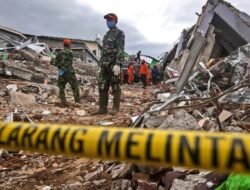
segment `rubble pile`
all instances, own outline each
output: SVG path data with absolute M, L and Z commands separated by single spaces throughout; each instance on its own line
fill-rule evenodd
M 27 189 L 63 189 L 67 190 L 80 189 L 119 189 L 123 190 L 132 189 L 150 189 L 154 190 L 161 189 L 199 189 L 208 189 L 217 186 L 227 178 L 227 174 L 218 174 L 213 172 L 209 172 L 194 170 L 185 170 L 178 168 L 147 168 L 136 165 L 120 163 L 112 161 L 91 160 L 83 158 L 78 159 L 70 157 L 54 156 L 50 156 L 39 154 L 19 152 L 10 154 L 2 150 L 0 159 L 1 163 L 1 170 L 0 187 L 6 189 L 13 189 L 13 187 L 17 187 Z
M 57 86 L 45 84 L 31 83 L 27 81 L 22 81 L 15 79 L 7 79 L 1 78 L 2 83 L 0 85 L 0 106 L 1 108 L 0 119 L 4 121 L 9 113 L 14 113 L 14 115 L 23 114 L 27 115 L 33 122 L 65 123 L 72 124 L 84 124 L 107 125 L 112 125 L 127 126 L 131 125 L 132 121 L 131 117 L 138 115 L 143 109 L 143 103 L 152 101 L 154 98 L 151 92 L 153 87 L 143 91 L 134 92 L 137 87 L 141 88 L 139 84 L 132 87 L 124 86 L 124 89 L 122 93 L 121 112 L 114 117 L 110 115 L 96 116 L 91 115 L 98 108 L 98 88 L 94 89 L 92 86 L 84 85 L 80 85 L 81 93 L 81 105 L 77 105 L 73 104 L 74 101 L 72 92 L 69 85 L 66 90 L 67 101 L 72 102 L 68 108 L 63 108 L 59 107 L 59 100 L 58 96 L 59 90 Z M 113 97 L 111 93 L 109 99 L 112 106 Z M 22 120 L 13 120 L 17 122 Z
M 8 189 L 12 189 L 16 187 L 28 189 L 95 189 L 99 188 L 106 189 L 193 189 L 212 189 L 218 186 L 227 178 L 228 174 L 218 174 L 211 171 L 205 171 L 194 169 L 186 169 L 174 167 L 166 168 L 142 167 L 144 166 L 116 162 L 112 161 L 93 160 L 60 156 L 52 156 L 41 154 L 22 152 L 10 152 L 2 151 L 0 162 L 1 188 Z M 160 103 L 157 98 L 165 90 L 165 88 L 157 89 L 154 87 L 150 87 L 146 90 L 138 91 L 141 86 L 136 84 L 132 86 L 123 85 L 123 91 L 121 109 L 121 113 L 115 116 L 108 115 L 100 117 L 90 115 L 96 107 L 96 101 L 91 102 L 86 99 L 82 98 L 82 106 L 78 107 L 72 104 L 69 108 L 61 108 L 56 106 L 58 90 L 56 86 L 32 83 L 15 79 L 7 79 L 1 78 L 1 95 L 0 99 L 1 103 L 1 120 L 15 121 L 84 124 L 92 124 L 106 126 L 131 126 L 133 117 L 139 115 L 156 102 Z M 149 117 L 145 117 L 140 127 L 147 128 L 155 128 L 163 130 L 171 128 L 177 130 L 209 130 L 211 131 L 220 130 L 242 132 L 248 131 L 236 126 L 241 124 L 239 120 L 233 115 L 231 111 L 222 111 L 219 115 L 220 126 L 214 116 L 218 115 L 218 108 L 211 103 L 212 106 L 204 106 L 199 109 L 195 109 L 191 106 L 184 109 L 163 110 L 159 113 L 152 113 Z M 98 95 L 97 89 L 89 89 L 84 92 L 82 97 L 92 97 L 96 100 Z M 70 102 L 73 102 L 73 96 L 69 89 L 66 96 Z M 184 100 L 180 100 L 175 106 L 187 104 Z M 26 95 L 29 103 L 25 105 Z M 195 103 L 202 103 L 195 99 Z M 109 99 L 112 101 L 112 95 Z M 18 99 L 21 95 L 21 101 Z
M 33 61 L 22 60 L 18 59 L 13 59 L 15 60 L 1 61 L 0 62 L 0 75 L 10 77 L 15 77 L 17 78 L 26 80 L 31 82 L 40 83 L 56 84 L 57 79 L 58 71 L 57 67 L 52 64 L 42 63 L 37 63 Z M 80 83 L 84 83 L 88 85 L 95 85 L 95 80 L 97 76 L 98 71 L 98 67 L 94 65 L 85 65 L 81 62 L 80 62 L 76 60 L 73 64 L 74 67 L 76 72 L 77 79 L 78 79 Z

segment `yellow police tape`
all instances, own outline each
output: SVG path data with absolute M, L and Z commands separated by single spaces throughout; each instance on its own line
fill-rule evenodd
M 91 158 L 95 158 L 124 161 L 140 164 L 148 165 L 167 166 L 181 166 L 231 172 L 241 172 L 248 173 L 250 168 L 250 134 L 218 133 L 214 133 L 195 131 L 179 131 L 157 130 L 144 130 L 125 128 L 108 128 L 88 126 L 51 125 L 47 124 L 0 123 L 0 148 L 19 150 L 26 150 L 38 152 L 79 156 Z

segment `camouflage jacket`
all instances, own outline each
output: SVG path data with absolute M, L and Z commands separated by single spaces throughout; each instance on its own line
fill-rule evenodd
M 103 39 L 103 43 L 102 56 L 100 61 L 101 63 L 106 62 L 112 62 L 112 64 L 120 64 L 124 59 L 124 53 L 125 37 L 124 32 L 116 27 L 117 28 L 111 29 L 110 29 L 105 35 Z
M 67 48 L 64 49 L 58 53 L 55 60 L 55 64 L 59 69 L 63 69 L 66 72 L 70 72 L 74 71 L 73 68 L 73 53 L 71 49 Z

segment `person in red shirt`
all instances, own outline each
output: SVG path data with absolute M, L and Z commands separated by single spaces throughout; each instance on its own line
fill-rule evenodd
M 128 67 L 128 84 L 132 84 L 134 81 L 134 75 L 133 66 L 133 62 L 131 62 Z
M 141 63 L 140 70 L 140 72 L 141 80 L 143 84 L 143 88 L 146 88 L 147 84 L 147 79 L 149 71 L 148 66 L 145 61 L 144 58 Z

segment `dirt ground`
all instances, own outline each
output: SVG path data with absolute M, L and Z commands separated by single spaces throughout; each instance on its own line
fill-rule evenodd
M 115 178 L 112 179 L 112 167 L 120 164 L 112 161 L 91 160 L 84 158 L 57 156 L 26 152 L 9 152 L 1 151 L 0 156 L 0 189 L 38 189 L 36 190 L 61 189 L 114 189 L 114 184 L 121 188 L 123 179 Z M 104 115 L 96 116 L 90 115 L 97 109 L 98 91 L 90 92 L 87 99 L 82 98 L 82 104 L 77 106 L 73 104 L 73 99 L 70 90 L 68 90 L 67 97 L 72 104 L 69 108 L 62 108 L 58 106 L 59 99 L 55 97 L 49 97 L 34 105 L 23 107 L 21 109 L 25 117 L 14 117 L 15 121 L 26 120 L 27 117 L 34 122 L 49 123 L 79 124 L 82 125 L 100 125 L 128 127 L 132 122 L 131 117 L 136 116 L 143 110 L 147 102 L 155 101 L 155 97 L 152 92 L 157 88 L 151 85 L 147 89 L 143 89 L 140 84 L 135 84 L 130 86 L 126 85 L 122 85 L 122 96 L 121 111 L 114 116 L 110 115 Z M 0 120 L 4 121 L 10 112 L 14 112 L 19 107 L 13 104 L 8 96 L 0 96 Z M 8 84 L 16 84 L 19 90 L 31 84 L 29 82 L 13 79 L 0 78 L 0 89 L 4 89 Z M 101 168 L 101 172 L 89 179 L 86 178 L 86 175 L 96 171 Z M 110 95 L 109 109 L 111 108 L 112 102 L 112 96 Z M 47 110 L 47 114 L 43 113 Z M 35 97 L 37 95 L 33 93 Z

